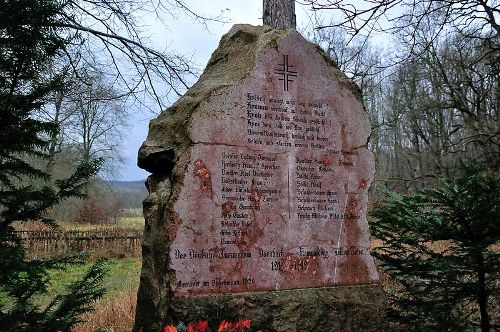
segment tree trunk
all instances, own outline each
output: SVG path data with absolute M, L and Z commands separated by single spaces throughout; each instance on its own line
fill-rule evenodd
M 483 262 L 482 257 L 480 263 L 481 263 L 480 267 L 481 271 L 479 272 L 478 285 L 479 283 L 478 301 L 480 309 L 481 323 L 481 332 L 489 332 L 491 328 L 487 307 L 488 305 L 488 295 L 486 289 L 486 278 L 485 273 L 482 269 Z
M 60 134 L 58 129 L 58 132 L 54 132 L 50 134 L 49 143 L 48 153 L 50 158 L 47 164 L 46 171 L 47 173 L 52 174 L 55 160 L 54 160 L 56 153 L 61 151 L 57 151 L 58 139 Z M 63 100 L 63 96 L 61 91 L 57 91 L 55 95 L 55 99 L 54 104 L 55 112 L 53 120 L 53 123 L 57 125 L 60 129 L 61 125 L 60 120 L 62 100 Z
M 275 29 L 290 29 L 288 28 L 296 29 L 295 2 L 294 0 L 263 0 L 263 24 L 271 27 Z

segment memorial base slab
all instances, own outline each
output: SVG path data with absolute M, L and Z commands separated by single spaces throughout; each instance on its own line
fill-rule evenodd
M 289 290 L 270 292 L 263 292 L 230 294 L 215 296 L 202 296 L 174 299 L 171 307 L 172 313 L 178 321 L 187 322 L 192 322 L 202 319 L 209 320 L 213 325 L 223 320 L 233 321 L 248 319 L 252 321 L 252 326 L 268 331 L 389 331 L 385 316 L 386 301 L 380 286 L 370 285 L 368 286 L 351 286 L 316 288 Z

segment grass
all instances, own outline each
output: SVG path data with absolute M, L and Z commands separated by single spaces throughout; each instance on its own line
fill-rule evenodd
M 136 230 L 143 230 L 145 221 L 144 222 L 144 217 L 140 216 L 142 217 L 124 217 L 120 219 L 119 223 L 119 227 L 127 229 Z
M 135 314 L 136 300 L 136 296 L 139 283 L 141 263 L 141 258 L 126 258 L 118 260 L 112 259 L 108 261 L 107 267 L 109 271 L 102 285 L 107 291 L 104 297 L 95 303 L 93 311 L 83 314 L 80 318 L 83 322 L 76 325 L 72 330 L 77 332 L 92 331 L 107 331 L 111 332 L 120 331 L 131 331 L 133 326 Z M 63 292 L 68 284 L 84 274 L 91 264 L 87 264 L 64 271 L 55 271 L 51 273 L 52 286 L 49 289 L 49 294 L 39 298 L 40 304 L 47 304 L 54 295 L 58 293 Z
M 130 230 L 144 230 L 144 218 L 141 216 L 126 216 L 121 218 L 115 223 L 103 224 L 99 225 L 93 224 L 86 224 L 64 223 L 59 224 L 63 230 L 81 231 L 85 231 L 97 229 L 117 229 L 115 228 Z
M 120 259 L 110 259 L 106 266 L 109 271 L 102 286 L 106 288 L 107 292 L 103 300 L 115 297 L 120 294 L 132 292 L 136 292 L 138 288 L 141 264 L 141 259 L 138 257 Z M 41 305 L 46 305 L 57 294 L 63 293 L 68 285 L 72 282 L 76 280 L 84 274 L 93 263 L 89 263 L 84 265 L 77 265 L 69 268 L 63 271 L 51 271 L 50 276 L 51 284 L 48 290 L 48 294 L 41 295 L 37 298 L 37 302 Z
M 114 259 L 109 259 L 107 265 L 108 273 L 102 285 L 106 290 L 105 296 L 94 304 L 94 310 L 81 316 L 83 322 L 74 327 L 73 331 L 131 331 L 135 316 L 136 296 L 139 283 L 141 266 L 140 247 L 138 253 L 131 254 L 118 245 L 114 247 L 108 244 L 91 252 L 91 258 L 104 257 L 118 257 Z M 47 294 L 38 295 L 35 299 L 36 303 L 43 308 L 53 299 L 55 295 L 64 293 L 68 285 L 84 275 L 93 262 L 86 263 L 88 264 L 70 266 L 66 271 L 50 271 L 50 284 Z M 116 223 L 101 225 L 86 225 L 64 222 L 59 225 L 65 231 L 79 231 L 116 229 L 140 231 L 144 229 L 144 220 L 141 209 L 123 211 L 123 216 Z M 40 222 L 30 222 L 28 223 L 16 223 L 15 228 L 19 230 L 32 230 L 36 231 L 49 230 L 47 226 Z M 0 299 L 8 304 L 9 299 L 0 293 Z
M 107 331 L 111 332 L 120 331 L 131 331 L 134 323 L 136 303 L 136 296 L 139 282 L 141 263 L 140 258 L 128 258 L 117 260 L 111 260 L 109 267 L 110 270 L 108 276 L 105 280 L 103 286 L 107 289 L 107 293 L 104 298 L 95 303 L 94 310 L 81 316 L 83 322 L 77 325 L 73 330 L 77 332 L 90 331 Z
M 106 331 L 110 332 L 127 331 L 131 331 L 133 326 L 135 314 L 136 300 L 136 296 L 139 283 L 141 264 L 141 258 L 109 259 L 107 266 L 109 271 L 102 285 L 107 291 L 104 297 L 94 303 L 94 310 L 85 314 L 80 317 L 83 322 L 76 325 L 72 330 L 77 332 L 96 331 Z M 63 293 L 69 284 L 85 274 L 92 263 L 82 265 L 76 265 L 64 271 L 50 271 L 51 283 L 47 294 L 41 295 L 35 298 L 36 303 L 43 308 L 53 299 L 55 295 Z M 8 299 L 2 299 L 8 303 Z M 0 299 L 2 295 L 0 292 Z
M 82 315 L 81 318 L 83 322 L 76 325 L 73 329 L 74 332 L 103 331 L 110 332 L 132 331 L 135 316 L 136 300 L 136 291 L 129 291 L 117 294 L 113 297 L 108 297 L 96 303 L 93 311 Z
M 114 222 L 103 224 L 81 224 L 72 222 L 62 221 L 58 223 L 62 230 L 67 231 L 86 231 L 100 229 L 114 229 L 137 230 L 143 230 L 145 221 L 142 213 L 138 213 L 139 209 L 128 209 L 123 212 L 123 216 Z M 45 230 L 49 230 L 49 227 L 38 221 L 31 221 L 29 222 L 18 222 L 14 223 L 14 227 L 18 230 L 33 230 L 37 231 Z

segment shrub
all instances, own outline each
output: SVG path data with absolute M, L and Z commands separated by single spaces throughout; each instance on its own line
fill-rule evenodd
M 388 315 L 402 330 L 439 331 L 455 331 L 480 327 L 482 331 L 491 331 L 491 318 L 488 311 L 488 305 L 497 290 L 498 276 L 500 269 L 498 254 L 493 249 L 500 239 L 500 180 L 498 176 L 485 174 L 479 167 L 466 166 L 459 177 L 453 181 L 442 181 L 441 185 L 434 189 L 421 190 L 413 195 L 404 196 L 387 192 L 385 201 L 376 205 L 371 212 L 375 219 L 371 224 L 372 234 L 377 238 L 383 241 L 383 245 L 373 250 L 373 255 L 381 262 L 380 266 L 398 286 L 389 293 L 390 305 Z M 445 240 L 448 245 L 438 250 L 434 243 Z

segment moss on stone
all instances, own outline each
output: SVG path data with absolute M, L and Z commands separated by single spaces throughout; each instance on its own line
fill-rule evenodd
M 155 119 L 150 122 L 148 137 L 139 150 L 139 159 L 138 163 L 141 168 L 154 172 L 149 156 L 171 149 L 176 149 L 175 158 L 179 159 L 179 153 L 183 151 L 181 147 L 185 147 L 191 144 L 190 124 L 192 115 L 197 109 L 201 102 L 207 99 L 217 90 L 240 83 L 251 71 L 255 66 L 257 56 L 264 48 L 277 48 L 280 39 L 286 36 L 292 30 L 273 30 L 266 26 L 236 25 L 221 39 L 218 47 L 213 53 L 206 67 L 199 80 L 176 102 Z

